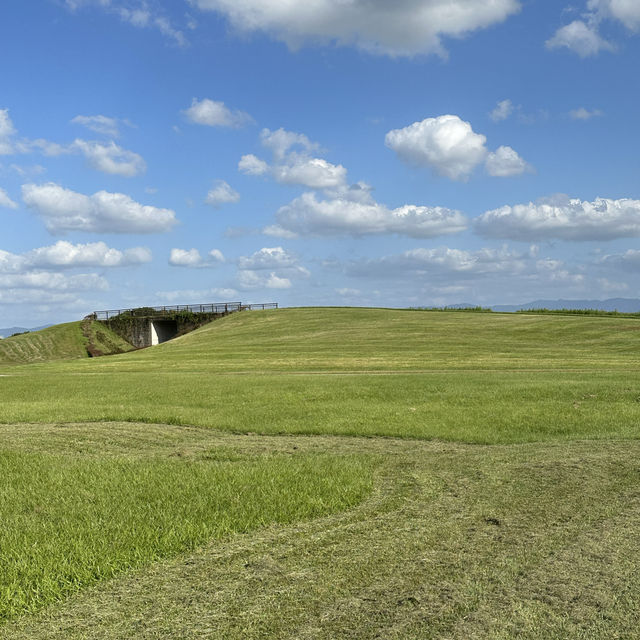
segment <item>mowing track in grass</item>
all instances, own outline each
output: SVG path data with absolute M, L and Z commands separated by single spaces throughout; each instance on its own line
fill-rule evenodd
M 240 436 L 197 429 L 187 443 L 178 431 L 145 425 L 91 425 L 56 431 L 51 451 L 78 449 L 97 452 L 108 443 L 109 455 L 118 457 L 131 450 L 131 439 L 144 448 L 161 433 L 156 451 L 161 458 L 178 447 L 186 458 L 197 458 L 205 450 L 215 457 L 282 455 L 366 455 L 380 461 L 372 494 L 360 504 L 345 512 L 295 524 L 279 524 L 209 544 L 176 559 L 164 561 L 96 586 L 38 614 L 12 622 L 0 630 L 2 640 L 57 640 L 145 638 L 215 639 L 302 638 L 333 639 L 520 638 L 540 640 L 575 638 L 633 638 L 639 625 L 640 553 L 636 535 L 640 524 L 639 441 L 540 443 L 490 447 L 387 439 L 283 436 Z M 12 448 L 29 447 L 25 426 L 12 437 Z

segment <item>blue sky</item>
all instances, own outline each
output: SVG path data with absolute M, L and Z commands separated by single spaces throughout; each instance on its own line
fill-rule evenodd
M 76 319 L 93 310 L 147 305 L 239 301 L 307 305 L 428 306 L 463 302 L 487 305 L 551 298 L 637 297 L 640 266 L 640 136 L 639 118 L 640 3 L 635 0 L 578 0 L 571 5 L 541 0 L 313 0 L 4 0 L 0 12 L 1 74 L 0 109 L 0 326 L 31 325 Z

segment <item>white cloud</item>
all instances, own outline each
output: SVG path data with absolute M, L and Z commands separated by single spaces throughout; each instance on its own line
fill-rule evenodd
M 234 111 L 225 106 L 224 102 L 210 100 L 206 98 L 200 101 L 193 97 L 191 106 L 183 112 L 189 121 L 193 123 L 207 126 L 218 127 L 240 128 L 254 122 L 249 114 L 238 110 Z
M 71 146 L 72 149 L 76 149 L 85 156 L 92 167 L 98 170 L 106 173 L 128 177 L 133 177 L 146 171 L 146 164 L 142 157 L 136 153 L 121 148 L 112 141 L 107 144 L 103 144 L 98 142 L 92 142 L 76 139 Z
M 71 120 L 72 123 L 81 125 L 99 134 L 115 138 L 120 136 L 119 124 L 119 120 L 114 118 L 108 117 L 103 115 L 87 116 L 78 115 Z
M 225 258 L 223 254 L 220 250 L 216 249 L 211 249 L 213 250 L 209 251 L 208 255 L 210 259 L 211 260 L 215 262 L 221 262 L 219 263 L 225 262 Z
M 269 288 L 274 289 L 287 289 L 293 287 L 292 280 L 300 278 L 306 278 L 310 276 L 310 272 L 304 267 L 300 265 L 297 257 L 281 247 L 265 247 L 248 256 L 243 256 L 238 259 L 238 285 L 243 289 Z
M 334 165 L 321 158 L 296 157 L 290 157 L 290 163 L 273 167 L 273 175 L 277 182 L 284 184 L 301 185 L 316 189 L 323 189 L 339 187 L 346 183 L 347 170 L 341 165 Z
M 238 164 L 238 169 L 243 173 L 249 175 L 258 176 L 263 175 L 269 171 L 269 167 L 268 163 L 252 154 L 248 154 L 242 156 Z
M 309 153 L 313 151 L 319 150 L 319 145 L 311 141 L 305 134 L 288 131 L 282 128 L 272 131 L 266 128 L 261 131 L 260 137 L 263 146 L 271 150 L 276 160 L 280 161 L 284 160 L 287 154 L 292 148 L 297 147 L 296 152 L 303 151 Z
M 200 268 L 216 266 L 219 263 L 225 262 L 224 256 L 220 250 L 216 249 L 211 250 L 208 254 L 208 258 L 204 259 L 198 250 L 194 248 L 187 250 L 177 248 L 173 248 L 170 253 L 169 264 L 172 266 L 194 268 Z
M 15 152 L 13 147 L 12 138 L 16 132 L 12 121 L 9 115 L 8 109 L 0 109 L 0 155 L 10 155 Z
M 499 238 L 507 238 L 524 241 L 558 239 L 574 241 L 609 240 L 617 238 L 640 237 L 640 200 L 624 199 L 617 200 L 598 198 L 592 202 L 570 199 L 565 197 L 534 203 L 506 206 L 486 212 L 475 220 L 476 231 L 482 235 Z
M 532 169 L 525 160 L 519 156 L 517 152 L 510 147 L 506 146 L 501 146 L 494 152 L 489 153 L 486 160 L 485 165 L 486 170 L 489 175 L 495 177 L 506 177 L 520 175 Z
M 194 248 L 187 250 L 177 248 L 173 248 L 170 253 L 169 264 L 173 266 L 189 267 L 200 266 L 202 263 L 202 257 L 198 250 Z
M 0 207 L 2 207 L 14 209 L 18 208 L 18 204 L 12 200 L 4 189 L 0 187 Z
M 496 106 L 489 115 L 491 119 L 495 122 L 502 121 L 508 119 L 513 112 L 514 108 L 512 101 L 509 99 L 505 99 L 505 100 L 498 102 Z
M 0 250 L 0 273 L 25 273 L 46 269 L 63 269 L 85 267 L 119 267 L 130 266 L 150 262 L 153 256 L 148 248 L 136 247 L 122 251 L 109 247 L 103 242 L 80 244 L 74 244 L 64 241 L 60 241 L 53 245 L 37 248 L 22 254 L 15 254 Z
M 265 247 L 256 252 L 251 256 L 246 256 L 239 259 L 238 264 L 241 269 L 258 270 L 270 270 L 294 267 L 298 264 L 298 259 L 292 254 L 281 247 L 267 248 Z
M 610 266 L 630 271 L 640 271 L 640 250 L 630 249 L 621 254 L 616 254 L 606 255 L 599 259 L 598 263 L 606 266 Z
M 415 166 L 427 166 L 439 174 L 454 180 L 466 180 L 480 163 L 485 162 L 487 173 L 494 177 L 506 177 L 520 174 L 530 169 L 529 165 L 509 146 L 501 146 L 494 152 L 489 152 L 486 146 L 486 136 L 474 132 L 470 123 L 462 120 L 457 115 L 444 115 L 434 118 L 429 118 L 400 129 L 389 131 L 385 138 L 385 144 L 399 155 L 401 160 Z
M 337 235 L 341 234 L 360 235 L 386 234 L 395 233 L 412 237 L 432 237 L 440 235 L 460 232 L 466 228 L 467 220 L 461 212 L 440 207 L 431 207 L 408 205 L 393 209 L 374 202 L 368 203 L 354 201 L 343 197 L 334 199 L 318 200 L 314 193 L 306 193 L 280 209 L 276 215 L 277 226 L 290 234 L 309 235 Z M 269 229 L 272 236 L 276 230 L 272 225 Z
M 474 132 L 470 124 L 453 115 L 445 115 L 435 118 L 429 118 L 400 129 L 389 131 L 385 138 L 385 144 L 397 153 L 401 160 L 416 166 L 427 166 L 433 169 L 439 174 L 454 180 L 465 180 L 484 159 L 487 153 L 485 136 Z
M 65 241 L 58 241 L 56 244 L 31 250 L 24 255 L 25 263 L 31 268 L 61 268 L 84 267 L 119 267 L 130 266 L 150 262 L 152 258 L 151 250 L 143 247 L 138 247 L 127 249 L 123 251 L 109 247 L 103 242 L 80 244 L 75 244 Z
M 311 152 L 319 150 L 319 144 L 310 141 L 306 135 L 281 129 L 274 131 L 263 129 L 260 136 L 262 145 L 270 150 L 273 156 L 273 161 L 272 165 L 252 154 L 243 155 L 238 165 L 239 170 L 248 175 L 261 175 L 270 174 L 279 184 L 300 185 L 315 189 L 327 189 L 346 188 L 347 170 L 341 165 L 335 165 L 323 159 L 311 156 Z
M 213 188 L 209 191 L 205 200 L 205 203 L 217 208 L 226 203 L 237 203 L 240 199 L 240 194 L 236 191 L 226 182 L 222 180 L 217 180 L 214 184 Z
M 8 110 L 0 110 L 0 155 L 23 154 L 38 152 L 50 157 L 71 154 L 83 154 L 92 167 L 106 173 L 130 177 L 138 175 L 146 170 L 146 165 L 143 158 L 138 154 L 122 148 L 113 142 L 106 143 L 76 139 L 73 143 L 64 145 L 41 138 L 13 140 L 13 136 L 17 133 L 8 114 Z M 105 118 L 101 116 L 87 117 L 79 116 L 73 119 L 92 128 L 109 127 L 108 119 L 97 121 L 96 118 Z
M 596 12 L 599 17 L 604 18 L 612 18 L 618 20 L 631 31 L 640 31 L 640 4 L 635 0 L 589 0 L 588 5 L 589 9 Z
M 54 233 L 69 231 L 82 231 L 98 233 L 151 233 L 169 231 L 177 222 L 174 211 L 140 204 L 124 194 L 101 191 L 89 196 L 72 191 L 54 183 L 48 183 L 43 185 L 27 184 L 22 187 L 23 199 L 28 206 L 36 210 L 43 219 L 48 230 Z
M 581 120 L 586 121 L 592 118 L 602 116 L 603 112 L 597 109 L 589 110 L 581 106 L 580 108 L 572 110 L 568 113 L 570 117 L 575 120 Z
M 243 289 L 256 289 L 260 288 L 277 289 L 287 289 L 292 287 L 291 279 L 278 276 L 276 273 L 272 272 L 266 275 L 259 272 L 248 270 L 244 270 L 238 272 L 238 284 Z
M 397 277 L 400 273 L 414 272 L 428 276 L 457 274 L 469 277 L 501 273 L 512 274 L 522 273 L 525 269 L 527 256 L 504 249 L 483 249 L 474 252 L 444 247 L 430 249 L 420 248 L 406 251 L 401 254 L 388 256 L 377 259 L 355 262 L 348 266 L 347 271 L 349 275 L 368 277 Z
M 548 49 L 567 48 L 583 58 L 597 55 L 601 51 L 615 51 L 614 45 L 600 36 L 598 32 L 598 26 L 596 22 L 592 21 L 588 24 L 581 20 L 576 20 L 558 29 L 552 38 L 545 43 Z
M 56 272 L 37 271 L 33 272 L 4 275 L 0 273 L 0 289 L 32 289 L 62 291 L 85 291 L 108 290 L 108 283 L 104 278 L 96 274 L 81 274 L 70 276 Z
M 131 6 L 131 2 L 126 3 L 126 6 L 115 0 L 65 0 L 66 7 L 74 11 L 85 5 L 92 5 L 97 6 L 112 14 L 116 15 L 123 21 L 137 28 L 155 28 L 179 46 L 187 46 L 188 42 L 182 31 L 174 27 L 167 17 L 160 15 L 154 15 L 150 10 L 145 0 L 140 0 L 138 6 Z
M 462 37 L 478 29 L 482 29 L 501 22 L 521 8 L 519 0 L 451 0 L 400 0 L 392 3 L 366 0 L 315 0 L 311 2 L 302 2 L 263 0 L 190 0 L 199 9 L 217 11 L 227 17 L 234 27 L 243 31 L 264 31 L 293 48 L 297 48 L 306 43 L 331 42 L 341 45 L 352 45 L 371 53 L 398 56 L 435 53 L 444 56 L 445 52 L 441 41 L 442 37 Z

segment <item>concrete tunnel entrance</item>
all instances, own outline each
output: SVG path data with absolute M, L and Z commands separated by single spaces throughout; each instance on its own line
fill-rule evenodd
M 174 320 L 152 320 L 150 323 L 151 341 L 151 345 L 157 345 L 165 342 L 175 337 L 178 333 L 177 322 Z

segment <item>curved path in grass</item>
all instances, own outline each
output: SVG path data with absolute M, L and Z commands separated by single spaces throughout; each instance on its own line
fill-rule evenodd
M 373 491 L 356 507 L 293 524 L 267 524 L 265 528 L 203 544 L 192 552 L 152 564 L 77 593 L 33 616 L 23 617 L 0 628 L 2 639 L 151 638 L 455 638 L 484 637 L 562 638 L 632 637 L 640 622 L 635 600 L 640 589 L 638 531 L 640 524 L 638 469 L 640 441 L 580 442 L 483 446 L 373 438 L 281 436 L 244 436 L 164 426 L 103 424 L 48 428 L 52 451 L 82 450 L 89 456 L 105 449 L 115 459 L 152 447 L 159 458 L 197 458 L 205 452 L 214 460 L 262 459 L 266 456 L 321 456 L 329 452 L 340 459 L 375 461 Z M 9 447 L 28 449 L 33 427 L 16 427 Z

